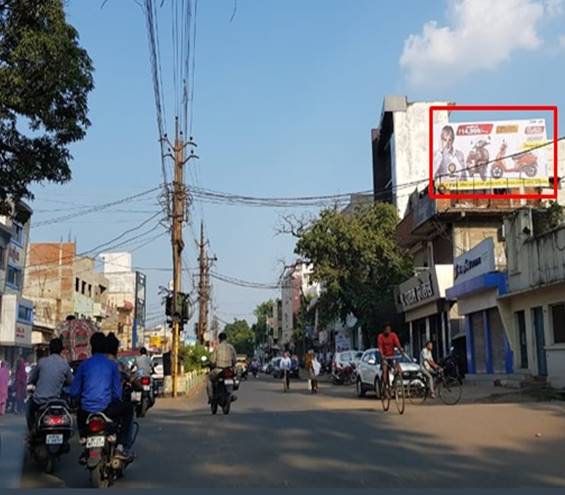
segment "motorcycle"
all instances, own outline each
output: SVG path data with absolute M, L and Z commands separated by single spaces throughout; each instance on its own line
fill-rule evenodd
M 354 365 L 347 365 L 343 367 L 335 367 L 332 369 L 331 380 L 334 385 L 350 385 L 355 383 Z
M 464 375 L 461 371 L 459 363 L 459 358 L 455 352 L 454 348 L 452 346 L 450 349 L 450 353 L 442 359 L 438 363 L 444 370 L 445 375 L 453 378 L 457 379 L 460 384 L 463 384 Z
M 69 406 L 65 400 L 52 400 L 39 408 L 36 413 L 33 422 L 33 427 L 29 435 L 28 446 L 31 456 L 44 472 L 51 474 L 53 472 L 55 463 L 59 460 L 61 455 L 68 453 L 70 449 L 69 441 L 73 433 L 73 424 Z
M 146 414 L 149 408 L 153 406 L 155 402 L 155 396 L 152 377 L 145 375 L 142 376 L 134 379 L 133 385 L 133 389 L 131 393 L 131 400 L 134 404 L 137 417 L 144 417 Z
M 258 372 L 258 366 L 252 363 L 250 367 L 251 367 L 251 371 L 254 378 L 257 378 Z
M 489 159 L 489 153 L 486 146 L 490 144 L 489 141 L 483 140 L 479 140 L 473 147 L 466 159 L 466 168 L 469 176 L 473 178 L 475 174 L 478 174 L 482 180 L 486 180 L 487 170 Z
M 502 178 L 505 173 L 514 172 L 524 173 L 529 177 L 535 177 L 538 169 L 538 160 L 536 155 L 529 151 L 516 156 L 511 157 L 514 164 L 514 166 L 508 166 L 506 157 L 507 151 L 507 146 L 506 142 L 503 142 L 492 167 L 491 174 L 493 178 Z
M 117 436 L 119 425 L 103 413 L 91 413 L 86 420 L 87 435 L 84 444 L 84 451 L 81 461 L 89 471 L 91 484 L 96 488 L 106 488 L 113 484 L 116 479 L 123 477 L 125 469 L 133 461 L 127 461 L 117 454 Z M 134 421 L 133 424 L 134 433 L 132 441 L 132 446 L 135 441 L 139 430 L 139 424 Z

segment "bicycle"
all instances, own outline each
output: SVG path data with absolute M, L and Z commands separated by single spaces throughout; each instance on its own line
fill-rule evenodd
M 439 368 L 433 375 L 434 385 L 437 394 L 444 404 L 449 405 L 456 405 L 461 400 L 462 394 L 462 386 L 459 380 L 451 376 L 446 375 L 443 368 Z M 431 394 L 428 381 L 421 373 L 410 381 L 408 387 L 408 397 L 411 403 L 418 405 L 423 404 Z
M 383 409 L 386 413 L 390 407 L 391 395 L 394 394 L 395 403 L 399 414 L 402 415 L 405 410 L 405 393 L 402 373 L 394 362 L 391 367 L 395 370 L 393 375 L 392 384 L 390 379 L 390 370 L 391 364 L 388 365 L 387 372 L 389 376 L 385 377 L 383 372 L 381 382 L 381 398 Z

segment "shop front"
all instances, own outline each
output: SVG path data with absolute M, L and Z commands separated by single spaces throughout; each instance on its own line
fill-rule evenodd
M 437 265 L 430 269 L 422 270 L 413 277 L 398 286 L 397 293 L 397 304 L 409 327 L 409 341 L 407 347 L 412 357 L 418 358 L 421 350 L 427 341 L 432 341 L 434 348 L 434 358 L 440 359 L 448 354 L 450 346 L 449 317 L 450 307 L 445 298 L 445 288 L 452 283 L 452 265 Z
M 507 292 L 507 276 L 505 272 L 498 271 L 496 265 L 494 243 L 493 238 L 487 238 L 465 253 L 454 260 L 454 285 L 446 291 L 447 299 L 457 302 L 458 311 L 465 319 L 467 370 L 469 374 L 504 374 L 513 373 L 513 353 L 502 321 L 497 302 L 498 298 Z

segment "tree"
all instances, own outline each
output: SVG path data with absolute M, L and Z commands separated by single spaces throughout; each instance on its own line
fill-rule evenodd
M 206 347 L 200 344 L 193 345 L 181 345 L 179 351 L 179 360 L 183 362 L 185 371 L 191 371 L 198 370 L 202 368 L 202 356 L 206 356 L 209 360 L 210 356 L 208 350 Z
M 34 198 L 29 189 L 30 183 L 44 181 L 63 183 L 71 178 L 69 145 L 83 138 L 90 123 L 87 117 L 87 95 L 93 89 L 92 62 L 86 51 L 78 45 L 78 32 L 66 22 L 62 0 L 0 0 L 0 176 L 0 212 L 10 213 L 9 200 L 16 201 L 21 198 Z
M 233 323 L 226 324 L 224 328 L 228 341 L 233 345 L 239 354 L 245 354 L 249 356 L 253 354 L 254 346 L 254 335 L 247 321 L 234 319 Z
M 270 299 L 260 304 L 255 308 L 254 313 L 257 319 L 257 323 L 252 326 L 253 331 L 255 336 L 255 342 L 259 345 L 265 343 L 267 339 L 268 331 L 269 327 L 268 323 L 268 319 L 273 316 L 273 310 L 274 302 Z
M 336 318 L 345 321 L 348 314 L 353 314 L 362 326 L 366 345 L 373 339 L 373 334 L 386 321 L 394 322 L 397 316 L 394 304 L 394 287 L 412 274 L 412 260 L 402 253 L 395 242 L 395 229 L 398 222 L 397 212 L 394 206 L 382 202 L 372 205 L 360 205 L 350 213 L 344 214 L 334 209 L 325 209 L 309 227 L 302 230 L 294 252 L 313 265 L 312 280 L 321 283 L 324 290 L 319 300 L 318 307 L 322 324 Z

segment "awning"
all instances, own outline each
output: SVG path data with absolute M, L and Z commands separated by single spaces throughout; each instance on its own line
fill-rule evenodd
M 495 272 L 485 273 L 466 281 L 456 285 L 446 290 L 446 297 L 451 300 L 456 300 L 485 290 L 494 288 L 498 289 L 499 294 L 505 294 L 508 290 L 508 281 L 506 272 Z

